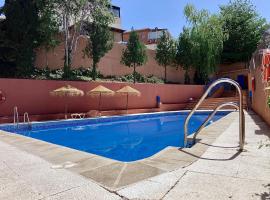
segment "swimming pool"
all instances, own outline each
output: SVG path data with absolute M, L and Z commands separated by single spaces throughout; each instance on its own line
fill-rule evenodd
M 30 131 L 28 125 L 20 125 L 18 129 L 14 129 L 14 125 L 1 125 L 0 129 L 45 141 L 51 143 L 102 156 L 116 160 L 126 162 L 135 161 L 149 157 L 157 153 L 168 146 L 183 147 L 183 141 L 184 137 L 183 128 L 185 119 L 189 112 L 169 112 L 165 113 L 157 113 L 110 117 L 76 120 L 68 120 L 33 123 Z M 209 116 L 210 112 L 204 112 L 200 111 L 195 113 L 192 117 L 189 124 L 189 129 L 190 133 L 196 131 L 206 118 Z M 228 111 L 219 111 L 213 119 L 215 121 L 230 113 Z

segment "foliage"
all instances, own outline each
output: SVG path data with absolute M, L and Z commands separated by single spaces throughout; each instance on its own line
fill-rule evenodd
M 53 49 L 58 45 L 60 44 L 60 41 L 57 36 L 59 32 L 60 21 L 57 17 L 57 13 L 55 9 L 54 10 L 55 4 L 55 0 L 47 0 L 43 1 L 41 0 L 36 2 L 41 9 L 42 7 L 42 12 L 40 12 L 39 17 L 40 25 L 38 28 L 39 33 L 40 31 L 40 36 L 39 41 L 40 39 L 39 45 L 43 46 L 45 48 L 46 52 L 46 67 L 48 67 L 48 61 L 47 54 L 49 50 Z
M 142 75 L 139 73 L 135 72 L 135 76 L 136 76 L 135 78 L 137 82 L 142 83 L 164 83 L 164 81 L 163 80 L 156 77 L 152 75 L 146 76 Z M 104 77 L 105 79 L 123 82 L 133 82 L 134 78 L 134 74 L 128 74 L 130 75 L 126 75 L 118 77 L 111 76 L 109 77 Z
M 185 84 L 189 84 L 190 83 L 189 70 L 190 69 L 192 65 L 192 60 L 193 62 L 191 55 L 192 51 L 192 45 L 190 37 L 190 32 L 188 29 L 184 28 L 182 33 L 180 34 L 176 44 L 176 52 L 175 59 L 174 61 L 177 66 L 182 66 L 182 67 L 185 71 Z
M 64 73 L 63 69 L 50 70 L 49 68 L 39 69 L 35 68 L 31 78 L 35 79 L 44 80 L 62 80 L 63 73 Z M 91 76 L 92 70 L 88 68 L 80 68 L 76 69 L 72 69 L 70 78 L 67 80 L 78 81 L 92 81 L 93 79 L 89 77 L 93 77 Z M 105 77 L 97 71 L 97 80 L 104 81 L 110 81 L 129 82 L 133 82 L 133 74 L 121 76 L 119 77 L 111 76 Z M 140 74 L 136 72 L 135 74 L 136 78 L 137 81 L 141 83 L 164 83 L 164 81 L 152 75 L 148 76 L 145 76 Z
M 75 51 L 77 42 L 78 41 L 83 20 L 84 20 L 88 19 L 86 15 L 87 11 L 86 9 L 87 5 L 87 1 L 85 0 L 75 0 L 71 1 L 67 0 L 57 0 L 56 3 L 56 10 L 58 13 L 59 18 L 62 18 L 61 23 L 63 28 L 64 40 L 65 53 L 64 56 L 64 72 L 63 76 L 65 79 L 69 79 L 71 75 L 71 66 L 73 55 Z
M 127 46 L 125 50 L 123 50 L 122 55 L 121 63 L 129 67 L 133 67 L 133 79 L 134 77 L 133 83 L 137 82 L 136 81 L 136 67 L 145 64 L 147 60 L 146 49 L 145 45 L 139 41 L 139 38 L 136 32 L 132 30 L 128 41 Z
M 225 22 L 223 28 L 227 32 L 229 36 L 228 40 L 224 44 L 224 49 L 222 55 L 222 62 L 237 62 L 239 61 L 248 62 L 252 54 L 256 49 L 262 35 L 266 29 L 266 20 L 261 17 L 257 12 L 256 9 L 249 0 L 232 0 L 228 5 L 224 5 L 220 7 L 222 16 Z
M 91 15 L 93 16 L 92 21 L 85 24 L 84 29 L 85 32 L 88 37 L 88 42 L 84 52 L 88 57 L 92 58 L 92 75 L 93 80 L 96 80 L 97 76 L 97 65 L 102 57 L 110 50 L 112 49 L 113 45 L 113 35 L 110 29 L 109 24 L 113 22 L 113 17 L 109 10 L 109 1 L 105 1 L 102 3 L 105 3 L 104 8 L 106 8 L 106 10 L 95 10 L 95 13 Z
M 9 40 L 6 39 L 6 23 L 0 21 L 0 77 L 4 77 L 2 78 L 9 77 L 14 77 L 16 73 L 16 50 L 13 45 L 13 43 Z
M 51 14 L 47 8 L 51 6 L 51 0 L 44 0 L 46 1 L 38 0 L 35 1 L 31 0 L 18 0 L 14 1 L 10 0 L 6 0 L 4 5 L 1 9 L 0 13 L 5 15 L 6 19 L 2 21 L 0 27 L 1 31 L 0 38 L 1 43 L 0 48 L 1 53 L 0 58 L 1 66 L 5 64 L 7 68 L 13 68 L 12 72 L 16 71 L 16 75 L 22 77 L 28 77 L 32 73 L 33 69 L 33 63 L 35 58 L 35 54 L 34 49 L 40 45 L 45 43 L 51 40 L 51 37 L 48 37 L 48 35 L 52 35 L 58 27 L 54 22 Z
M 223 49 L 223 43 L 227 36 L 223 31 L 223 22 L 219 15 L 210 15 L 207 10 L 203 10 L 199 11 L 195 9 L 193 5 L 187 5 L 185 8 L 185 15 L 189 23 L 189 27 L 184 28 L 182 41 L 180 41 L 180 50 L 183 45 L 181 42 L 188 43 L 190 46 L 190 55 L 186 54 L 181 54 L 181 50 L 180 53 L 181 57 L 179 57 L 180 62 L 183 62 L 187 65 L 191 59 L 191 66 L 194 67 L 197 72 L 198 78 L 202 80 L 205 84 L 208 80 L 208 76 L 212 73 L 215 72 L 217 64 L 219 63 L 221 53 Z
M 175 43 L 174 41 L 167 32 L 163 31 L 163 33 L 158 42 L 156 52 L 156 56 L 155 58 L 159 65 L 163 66 L 165 68 L 165 72 L 164 76 L 165 78 L 165 82 L 167 82 L 167 66 L 171 66 L 174 64 L 175 52 L 176 52 Z
M 67 0 L 57 0 L 56 8 L 58 15 L 62 20 L 62 22 L 64 37 L 65 52 L 64 61 L 64 78 L 68 78 L 71 74 L 71 66 L 74 54 L 76 50 L 78 40 L 82 34 L 82 29 L 83 25 L 87 22 L 91 22 L 99 12 L 99 16 L 103 16 L 108 13 L 108 4 L 111 2 L 108 0 L 71 0 L 73 1 Z
M 270 107 L 270 96 L 268 96 L 267 105 L 268 103 L 269 109 Z
M 32 71 L 34 53 L 33 50 L 38 42 L 35 38 L 37 38 L 38 14 L 38 10 L 35 3 L 32 1 L 26 1 L 20 0 L 16 1 L 6 0 L 3 8 L 1 14 L 5 14 L 6 18 L 7 19 L 2 22 L 3 24 L 1 32 L 3 31 L 2 36 L 4 37 L 0 40 L 4 40 L 4 44 L 6 48 L 9 48 L 12 53 L 14 64 L 17 68 L 17 75 L 24 76 L 28 74 Z

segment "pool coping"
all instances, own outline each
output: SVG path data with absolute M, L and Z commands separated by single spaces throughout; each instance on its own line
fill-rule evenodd
M 0 140 L 18 148 L 19 149 L 40 157 L 52 164 L 51 167 L 56 170 L 65 169 L 81 175 L 112 191 L 118 190 L 136 182 L 168 172 L 187 167 L 200 158 L 200 157 L 216 139 L 220 135 L 221 135 L 238 116 L 237 112 L 232 112 L 205 128 L 197 137 L 198 142 L 191 148 L 180 149 L 176 147 L 168 147 L 148 158 L 132 162 L 122 162 L 85 152 L 54 144 L 17 134 L 11 134 L 5 131 L 0 131 Z M 220 131 L 221 126 L 223 130 Z

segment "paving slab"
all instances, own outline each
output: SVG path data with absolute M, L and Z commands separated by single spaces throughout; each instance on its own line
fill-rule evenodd
M 119 196 L 115 195 L 96 184 L 81 176 L 73 173 L 64 169 L 52 169 L 50 163 L 36 156 L 20 150 L 14 147 L 0 141 L 1 150 L 5 150 L 6 154 L 1 151 L 0 155 L 1 159 L 0 166 L 0 199 L 16 199 L 25 200 L 40 199 L 52 197 L 63 196 L 63 199 L 68 199 L 64 196 L 71 196 L 64 193 L 74 189 L 74 193 L 79 194 L 79 191 L 91 188 L 88 192 L 88 194 L 93 194 L 93 197 L 98 195 L 101 200 L 104 196 L 108 199 L 119 199 Z M 85 197 L 86 193 L 82 198 Z M 88 197 L 87 199 L 92 199 Z M 78 188 L 82 187 L 82 189 Z
M 116 163 L 117 163 L 116 161 L 109 159 L 103 158 L 98 156 L 94 156 L 92 157 L 88 158 L 90 159 L 83 160 L 76 162 L 77 165 L 69 169 L 72 170 L 70 171 L 76 172 L 80 174 L 84 174 L 84 172 L 91 170 L 92 170 Z
M 119 196 L 113 193 L 105 191 L 103 188 L 98 188 L 92 183 L 88 183 L 88 184 L 78 187 L 73 188 L 69 190 L 44 198 L 44 200 L 120 200 L 123 199 Z
M 198 199 L 217 200 L 229 199 L 242 200 L 262 199 L 262 194 L 269 192 L 268 188 L 264 186 L 269 183 L 266 181 L 261 181 L 245 179 L 240 179 L 232 177 L 216 175 L 202 173 L 192 172 L 187 172 L 186 174 L 176 186 L 165 196 L 164 200 L 169 200 L 173 199 L 178 200 L 184 199 L 185 200 L 194 200 Z
M 160 199 L 164 197 L 166 193 L 170 190 L 184 174 L 187 170 L 180 169 L 175 171 L 166 173 L 155 177 L 151 178 L 145 180 L 131 185 L 116 192 L 121 195 L 129 199 Z

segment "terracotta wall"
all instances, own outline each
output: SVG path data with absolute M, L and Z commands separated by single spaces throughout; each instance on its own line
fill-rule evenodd
M 240 63 L 226 64 L 220 64 L 218 68 L 217 77 L 228 77 L 232 79 L 237 80 L 237 76 L 239 75 L 243 75 L 248 76 L 249 70 L 250 69 L 246 68 L 245 63 L 239 62 Z
M 123 38 L 122 39 L 122 34 L 123 33 L 114 31 L 113 33 L 114 41 L 117 42 L 121 42 Z
M 135 88 L 141 91 L 141 97 L 130 97 L 129 108 L 151 108 L 156 107 L 156 96 L 159 95 L 163 103 L 178 103 L 187 102 L 190 97 L 197 98 L 201 96 L 203 92 L 203 86 L 193 85 L 148 84 L 138 84 L 114 83 L 110 83 L 106 82 L 102 83 L 96 82 L 62 81 L 32 80 L 22 79 L 0 79 L 0 88 L 7 100 L 0 104 L 0 116 L 13 116 L 13 107 L 17 106 L 20 114 L 27 112 L 31 115 L 63 113 L 65 102 L 69 104 L 69 112 L 86 112 L 93 109 L 97 109 L 98 105 L 98 98 L 86 96 L 82 97 L 72 97 L 68 98 L 58 97 L 53 97 L 49 95 L 49 92 L 66 84 L 69 84 L 78 88 L 84 91 L 88 91 L 101 84 L 115 91 L 126 85 L 130 85 Z M 104 110 L 125 109 L 126 103 L 126 97 L 121 96 L 107 97 L 106 96 L 102 98 L 101 106 L 103 111 Z
M 142 43 L 147 44 L 149 43 L 148 39 L 148 35 L 151 30 L 152 29 L 141 29 L 143 30 L 138 30 L 136 31 L 138 35 L 139 39 Z M 126 42 L 129 40 L 130 34 L 132 32 L 125 32 L 123 35 L 123 41 L 127 41 Z
M 119 76 L 128 74 L 132 73 L 132 69 L 125 66 L 120 63 L 122 52 L 125 47 L 123 44 L 114 43 L 113 49 L 106 54 L 101 60 L 99 64 L 99 70 L 103 75 L 107 76 L 111 75 L 115 76 Z M 155 50 L 147 50 L 148 59 L 147 63 L 143 66 L 137 68 L 138 72 L 145 75 L 153 75 L 160 78 L 164 78 L 164 69 L 161 65 L 160 67 L 155 60 Z M 76 68 L 83 67 L 90 67 L 91 63 L 90 58 L 84 57 L 83 50 L 85 48 L 86 42 L 85 38 L 81 37 L 78 42 L 77 49 L 75 54 L 72 66 Z M 62 68 L 64 62 L 63 57 L 64 59 L 64 46 L 65 45 L 61 44 L 52 51 L 47 54 L 49 68 L 54 69 Z M 167 73 L 167 77 L 168 81 L 179 83 L 184 83 L 184 71 L 181 69 L 177 69 L 173 67 L 168 67 Z M 40 68 L 46 67 L 46 54 L 45 50 L 41 48 L 37 50 L 37 53 L 35 65 Z M 191 75 L 191 80 L 193 80 L 193 74 L 191 71 L 190 77 Z
M 252 106 L 253 110 L 258 114 L 270 125 L 270 109 L 267 104 L 267 98 L 270 94 L 269 90 L 267 91 L 264 90 L 264 89 L 267 85 L 267 83 L 263 82 L 262 79 L 262 72 L 260 67 L 257 67 L 256 69 L 251 72 L 249 80 L 251 86 L 251 77 L 254 77 L 255 79 L 255 83 L 256 87 L 254 91 L 253 90 Z

